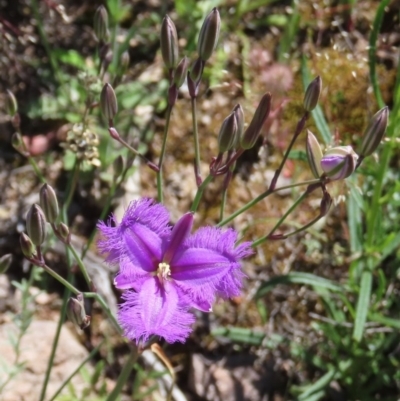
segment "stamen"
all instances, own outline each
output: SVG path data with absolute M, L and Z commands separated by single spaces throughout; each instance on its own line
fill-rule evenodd
M 166 263 L 159 263 L 157 271 L 157 276 L 162 284 L 164 280 L 168 280 L 168 278 L 171 274 L 170 265 Z

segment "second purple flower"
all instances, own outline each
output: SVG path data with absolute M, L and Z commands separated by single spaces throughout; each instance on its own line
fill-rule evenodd
M 213 227 L 200 228 L 194 235 L 190 234 L 193 223 L 193 214 L 189 213 L 182 216 L 172 229 L 169 223 L 169 214 L 163 205 L 154 203 L 151 199 L 142 199 L 131 203 L 119 226 L 113 217 L 107 223 L 98 223 L 103 238 L 99 241 L 99 248 L 102 253 L 107 255 L 106 260 L 110 264 L 119 266 L 119 271 L 115 279 L 116 288 L 127 290 L 122 297 L 124 301 L 119 310 L 119 321 L 129 339 L 146 342 L 152 334 L 165 338 L 167 342 L 184 341 L 191 332 L 191 325 L 195 319 L 189 309 L 194 308 L 209 312 L 216 297 L 228 298 L 240 294 L 243 275 L 239 261 L 252 253 L 249 243 L 244 243 L 236 247 L 237 233 L 234 229 L 223 230 Z

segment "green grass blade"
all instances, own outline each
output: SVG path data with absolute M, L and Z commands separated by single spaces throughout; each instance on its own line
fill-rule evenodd
M 314 287 L 324 288 L 333 291 L 339 292 L 343 291 L 343 287 L 337 284 L 332 281 L 315 275 L 310 273 L 298 272 L 294 272 L 287 275 L 277 276 L 263 283 L 260 287 L 255 297 L 260 297 L 264 295 L 274 288 L 277 284 L 299 284 L 310 285 Z
M 302 393 L 298 398 L 299 401 L 308 401 L 311 399 L 315 399 L 311 397 L 314 396 L 318 394 L 319 397 L 321 390 L 325 389 L 333 379 L 335 375 L 336 371 L 333 369 L 331 369 L 313 384 L 308 387 L 307 390 Z
M 353 332 L 353 339 L 358 342 L 362 340 L 365 325 L 367 318 L 370 301 L 371 296 L 372 282 L 372 272 L 369 270 L 364 270 L 361 277 L 360 291 L 357 305 L 356 310 L 356 317 Z
M 376 99 L 379 107 L 380 108 L 384 107 L 384 103 L 381 92 L 379 87 L 376 69 L 376 45 L 378 37 L 379 32 L 382 24 L 383 18 L 384 13 L 386 8 L 390 2 L 390 0 L 382 0 L 379 5 L 376 14 L 369 40 L 369 66 L 370 78 L 374 93 Z

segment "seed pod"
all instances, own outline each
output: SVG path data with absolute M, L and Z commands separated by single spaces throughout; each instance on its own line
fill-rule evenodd
M 161 28 L 160 41 L 162 55 L 164 63 L 169 70 L 175 68 L 178 61 L 178 40 L 177 33 L 175 25 L 169 16 L 165 16 L 163 20 Z
M 235 113 L 233 112 L 227 117 L 226 117 L 221 126 L 218 137 L 218 141 L 219 153 L 223 153 L 232 149 L 236 139 L 238 129 L 238 125 Z
M 102 5 L 97 8 L 97 9 L 94 16 L 94 31 L 96 36 L 99 41 L 107 42 L 109 38 L 108 23 L 108 14 L 106 8 Z
M 387 126 L 388 122 L 389 111 L 387 106 L 378 111 L 371 119 L 364 133 L 362 142 L 360 148 L 359 152 L 360 156 L 365 157 L 370 155 L 376 150 L 380 143 L 386 131 Z
M 262 98 L 254 114 L 253 119 L 241 138 L 240 145 L 242 149 L 251 149 L 255 144 L 259 136 L 261 130 L 265 122 L 269 115 L 271 106 L 271 93 L 266 93 Z
M 51 223 L 55 223 L 58 217 L 59 213 L 59 208 L 58 204 L 57 197 L 53 188 L 49 184 L 44 184 L 40 191 L 40 205 L 48 222 Z
M 203 61 L 207 61 L 211 56 L 217 44 L 219 36 L 220 30 L 220 16 L 217 8 L 214 8 L 204 21 L 199 34 L 198 43 L 198 52 L 199 56 Z
M 84 304 L 84 299 L 82 294 L 78 294 L 76 298 L 69 298 L 66 311 L 68 317 L 70 321 L 82 329 L 82 330 L 89 326 L 90 322 L 90 316 L 86 315 Z
M 358 156 L 350 146 L 339 146 L 330 149 L 325 152 L 321 160 L 321 167 L 327 176 L 332 180 L 339 180 L 344 179 L 351 175 L 354 171 L 357 163 Z
M 303 105 L 305 110 L 309 112 L 311 111 L 317 106 L 322 87 L 322 81 L 320 76 L 317 76 L 308 86 L 305 95 Z
M 43 243 L 46 237 L 46 219 L 44 214 L 41 208 L 36 204 L 31 206 L 28 212 L 26 220 L 26 226 L 27 232 L 34 245 L 39 246 Z
M 32 241 L 27 234 L 23 233 L 21 233 L 20 238 L 20 244 L 22 252 L 26 258 L 30 259 L 35 254 L 36 250 L 36 249 Z
M 6 254 L 1 257 L 0 258 L 0 274 L 2 274 L 6 273 L 12 262 L 12 254 Z
M 113 120 L 118 111 L 118 105 L 116 96 L 114 90 L 110 84 L 106 83 L 103 88 L 101 94 L 100 102 L 101 110 L 103 115 L 109 122 Z
M 320 146 L 316 138 L 311 131 L 307 130 L 306 151 L 307 156 L 309 165 L 312 172 L 315 178 L 319 178 L 323 173 L 321 166 L 321 161 L 323 154 Z
M 14 117 L 18 110 L 18 104 L 14 94 L 9 90 L 7 88 L 6 102 L 5 107 L 6 111 L 9 116 Z

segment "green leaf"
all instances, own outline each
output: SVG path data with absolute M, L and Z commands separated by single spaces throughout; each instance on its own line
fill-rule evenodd
M 353 339 L 358 342 L 360 342 L 363 336 L 364 329 L 367 318 L 369 307 L 371 295 L 372 285 L 372 272 L 369 270 L 364 270 L 362 274 L 361 279 L 360 290 L 356 310 L 356 316 L 353 333 Z
M 308 387 L 307 390 L 302 393 L 298 398 L 299 401 L 303 401 L 318 400 L 325 394 L 325 388 L 328 386 L 335 376 L 336 370 L 331 369 L 313 384 Z
M 270 291 L 279 284 L 299 284 L 310 285 L 316 287 L 325 288 L 333 291 L 342 292 L 343 288 L 341 285 L 337 284 L 332 281 L 328 279 L 323 278 L 310 273 L 294 272 L 287 275 L 277 276 L 263 283 L 260 287 L 255 297 L 260 297 L 264 295 Z
M 257 332 L 251 329 L 246 328 L 234 327 L 224 328 L 226 327 L 217 327 L 211 331 L 211 335 L 216 336 L 224 337 L 228 338 L 234 342 L 236 342 L 254 345 L 261 345 L 263 340 L 265 337 L 265 333 L 261 332 Z

